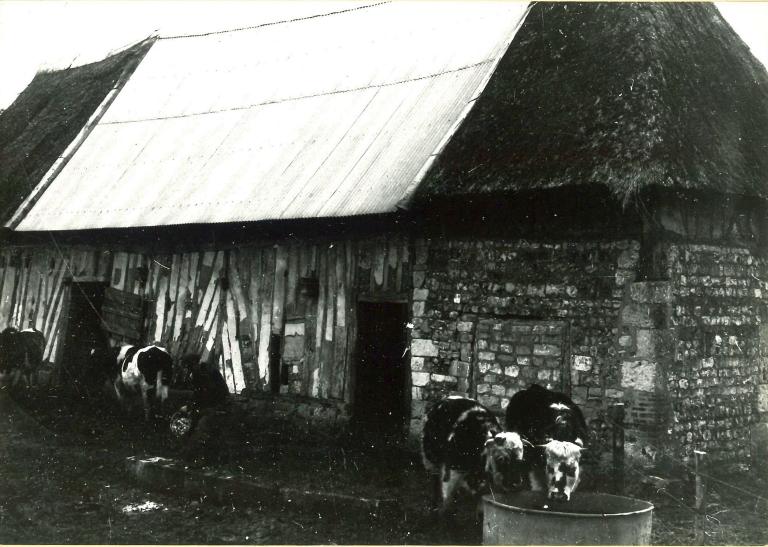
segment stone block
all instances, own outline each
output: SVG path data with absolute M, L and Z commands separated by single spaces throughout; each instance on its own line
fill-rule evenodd
M 504 369 L 504 374 L 509 377 L 516 377 L 518 376 L 520 371 L 518 367 L 516 366 L 509 366 Z
M 412 339 L 411 344 L 411 355 L 414 356 L 433 357 L 437 357 L 439 354 L 438 348 L 432 340 L 426 339 Z
M 488 395 L 483 395 L 478 397 L 478 401 L 483 405 L 489 407 L 493 407 L 498 406 L 500 401 L 498 396 Z
M 429 383 L 430 375 L 429 373 L 421 372 L 412 372 L 412 384 L 415 386 L 424 386 Z
M 577 386 L 572 388 L 572 394 L 571 394 L 573 401 L 577 404 L 585 404 L 587 400 L 588 388 L 586 387 Z
M 450 384 L 456 384 L 459 380 L 454 376 L 433 373 L 430 377 L 431 381 L 435 383 Z
M 462 332 L 471 332 L 473 327 L 473 322 L 467 321 L 458 321 L 457 324 L 457 331 Z
M 653 326 L 649 305 L 645 304 L 630 303 L 630 304 L 624 306 L 621 311 L 621 319 L 624 324 L 639 327 L 644 327 L 649 328 Z
M 411 360 L 411 370 L 414 371 L 420 371 L 425 370 L 425 362 L 424 357 L 412 357 Z
M 495 353 L 488 351 L 480 351 L 478 354 L 478 359 L 480 360 L 491 361 L 495 360 Z
M 653 392 L 655 387 L 656 374 L 657 366 L 655 362 L 644 360 L 636 361 L 624 361 L 621 365 L 621 386 L 624 388 L 631 388 L 640 391 Z
M 476 390 L 478 394 L 486 393 L 491 391 L 491 386 L 488 384 L 483 383 L 477 385 Z
M 757 386 L 757 409 L 759 413 L 764 413 L 768 412 L 768 384 L 761 384 Z
M 670 282 L 666 281 L 656 281 L 654 282 L 638 282 L 630 284 L 630 298 L 634 301 L 640 303 L 668 303 L 672 301 L 672 286 Z
M 411 396 L 412 400 L 422 400 L 423 398 L 423 389 L 419 387 L 412 387 L 411 390 Z
M 414 317 L 421 317 L 424 315 L 425 311 L 425 302 L 421 301 L 417 302 L 414 302 L 412 308 L 412 312 Z
M 624 396 L 624 392 L 621 390 L 609 388 L 605 390 L 605 394 L 606 398 L 616 399 L 620 399 Z
M 617 263 L 618 268 L 623 269 L 627 269 L 631 270 L 635 268 L 637 264 L 639 257 L 639 253 L 633 249 L 629 249 L 621 252 L 618 258 Z
M 655 332 L 649 329 L 638 329 L 636 333 L 636 356 L 640 357 L 651 358 L 656 355 L 656 339 Z
M 413 287 L 422 287 L 425 279 L 425 271 L 415 270 L 412 274 Z
M 493 385 L 491 391 L 493 395 L 500 396 L 504 396 L 506 392 L 505 386 L 501 385 Z
M 560 349 L 558 346 L 550 344 L 534 344 L 533 349 L 533 354 L 539 356 L 554 356 L 560 354 Z
M 519 366 L 529 366 L 530 364 L 530 357 L 516 357 L 516 364 Z
M 577 371 L 586 372 L 590 371 L 592 368 L 592 357 L 583 355 L 573 355 L 573 369 Z
M 413 291 L 413 300 L 414 302 L 427 300 L 429 293 L 429 289 L 419 288 L 415 288 Z

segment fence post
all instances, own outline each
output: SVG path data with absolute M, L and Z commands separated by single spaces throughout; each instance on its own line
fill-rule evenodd
M 702 545 L 704 537 L 705 513 L 706 484 L 701 473 L 704 463 L 706 452 L 697 450 L 694 450 L 695 493 L 695 502 L 694 507 L 696 511 L 695 520 L 695 540 L 697 545 Z
M 625 409 L 623 403 L 617 403 L 611 405 L 608 409 L 608 414 L 612 429 L 612 445 L 613 481 L 613 491 L 618 494 L 622 494 L 624 490 L 624 425 Z

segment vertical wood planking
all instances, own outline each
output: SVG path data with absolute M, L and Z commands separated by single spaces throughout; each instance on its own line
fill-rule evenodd
M 270 247 L 262 248 L 261 281 L 259 300 L 262 302 L 261 311 L 259 341 L 258 359 L 259 377 L 263 385 L 269 385 L 269 347 L 272 324 L 272 312 L 273 290 L 275 266 L 275 249 Z
M 230 363 L 233 379 L 233 385 L 232 392 L 239 393 L 245 388 L 245 384 L 240 350 L 238 342 L 236 338 L 237 332 L 237 317 L 236 306 L 232 291 L 227 291 L 226 298 L 226 304 L 227 320 L 225 325 L 227 338 L 229 343 Z M 223 345 L 225 340 L 222 340 Z
M 262 304 L 261 297 L 262 275 L 262 258 L 261 249 L 256 248 L 248 250 L 247 258 L 244 262 L 249 270 L 248 298 L 251 318 L 251 351 L 252 353 L 250 369 L 250 374 L 253 380 L 248 386 L 254 389 L 261 389 L 260 374 L 258 363 L 258 359 L 260 343 L 260 330 L 261 310 Z
M 181 271 L 181 256 L 175 253 L 172 258 L 170 275 L 167 293 L 167 299 L 170 303 L 170 307 L 167 311 L 162 337 L 163 343 L 170 346 L 173 340 L 173 332 L 178 299 L 178 290 Z
M 153 340 L 158 343 L 162 343 L 162 335 L 165 328 L 166 306 L 167 295 L 170 273 L 164 269 L 159 272 L 159 279 L 155 304 L 155 327 Z
M 186 310 L 188 294 L 188 287 L 190 280 L 190 255 L 187 253 L 180 255 L 178 263 L 179 267 L 177 294 L 174 305 L 175 309 L 173 323 L 173 328 L 170 343 L 173 354 L 178 353 L 181 340 L 184 315 Z
M 251 338 L 251 334 L 253 330 L 251 312 L 248 299 L 250 274 L 249 276 L 250 258 L 243 250 L 233 250 L 230 254 L 230 286 L 237 316 L 235 341 L 239 355 L 239 361 L 244 385 L 240 387 L 240 391 L 245 387 L 252 386 L 257 383 L 257 375 L 255 378 L 253 344 Z
M 67 272 L 66 260 L 63 257 L 56 260 L 52 275 L 52 287 L 50 293 L 48 307 L 44 318 L 42 331 L 47 343 L 50 341 L 55 323 L 55 315 L 62 304 L 61 298 L 64 291 L 64 285 L 63 281 Z
M 220 366 L 230 393 L 234 393 L 238 390 L 234 379 L 231 350 L 232 345 L 229 328 L 229 317 L 225 317 L 222 322 L 220 335 L 222 348 Z M 226 314 L 228 315 L 230 311 L 229 305 L 231 298 L 229 291 L 226 291 L 226 302 L 227 300 Z M 232 307 L 231 312 L 234 313 L 234 307 Z
M 315 361 L 315 337 L 317 320 L 316 317 L 316 308 L 312 308 L 312 300 L 307 298 L 301 298 L 297 304 L 297 313 L 305 317 L 305 331 L 304 360 L 301 371 L 302 379 L 302 388 L 301 393 L 307 396 L 311 395 L 312 373 Z M 299 259 L 300 277 L 308 277 L 318 269 L 313 259 L 314 255 L 311 245 L 303 245 L 299 254 Z
M 384 286 L 385 258 L 386 244 L 385 240 L 381 238 L 377 238 L 374 243 L 373 250 L 372 284 L 371 285 L 373 293 L 381 290 Z
M 299 248 L 295 245 L 291 245 L 288 249 L 287 283 L 286 288 L 285 311 L 286 316 L 292 317 L 297 315 L 297 291 L 300 263 L 300 255 Z
M 324 335 L 327 288 L 327 254 L 324 247 L 317 248 L 318 264 L 319 294 L 317 301 L 317 305 L 314 352 L 314 358 L 310 378 L 310 392 L 313 397 L 317 397 L 321 395 L 322 381 L 325 365 L 322 356 L 322 342 Z
M 388 238 L 387 245 L 387 256 L 386 275 L 387 281 L 385 284 L 385 290 L 393 293 L 398 291 L 399 280 L 398 276 L 400 260 L 400 236 L 392 236 Z
M 28 268 L 26 263 L 27 259 L 26 252 L 20 256 L 20 262 L 18 280 L 14 296 L 12 310 L 12 325 L 18 328 L 21 326 L 21 313 L 23 309 L 26 287 L 29 275 Z
M 11 253 L 8 253 L 6 259 L 6 266 L 5 271 L 2 298 L 0 302 L 0 318 L 3 328 L 11 325 L 12 320 L 10 314 L 15 288 L 17 281 L 17 269 L 13 262 Z
M 275 252 L 275 260 L 274 287 L 272 305 L 272 333 L 281 335 L 283 331 L 286 284 L 286 280 L 288 257 L 287 248 L 283 245 L 277 245 Z
M 355 371 L 356 361 L 355 363 L 356 321 L 356 297 L 357 261 L 357 242 L 353 240 L 347 243 L 346 248 L 346 277 L 347 281 L 346 285 L 347 317 L 347 346 L 345 358 L 346 360 L 344 384 L 342 397 L 346 403 L 353 403 Z
M 50 294 L 50 287 L 51 283 L 50 279 L 49 270 L 50 257 L 48 253 L 40 253 L 39 271 L 40 283 L 34 327 L 38 331 L 43 332 L 44 321 L 50 304 L 49 300 Z
M 336 324 L 334 332 L 334 348 L 335 372 L 331 379 L 331 396 L 338 399 L 343 399 L 345 382 L 347 371 L 347 329 L 346 322 L 347 282 L 347 266 L 349 241 L 343 241 L 338 244 L 336 255 L 336 270 L 335 274 L 336 288 Z
M 128 255 L 124 252 L 117 252 L 114 258 L 111 281 L 112 287 L 119 290 L 125 290 L 125 281 L 127 273 L 128 263 Z
M 324 333 L 321 351 L 321 358 L 324 365 L 324 373 L 321 377 L 321 396 L 327 398 L 332 395 L 330 394 L 332 379 L 336 373 L 336 363 L 334 357 L 334 345 L 333 341 L 335 320 L 336 292 L 336 245 L 332 244 L 325 248 L 326 254 L 327 269 L 326 284 L 326 303 Z

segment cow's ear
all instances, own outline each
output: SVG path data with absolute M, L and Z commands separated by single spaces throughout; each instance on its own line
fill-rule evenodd
M 495 438 L 490 438 L 486 440 L 485 445 L 484 443 L 485 448 L 489 448 L 494 446 L 495 442 Z
M 574 443 L 583 449 L 585 447 L 581 438 L 577 437 L 574 441 Z
M 526 438 L 521 436 L 521 440 L 523 444 L 528 446 L 530 447 L 534 447 L 533 443 L 532 443 Z

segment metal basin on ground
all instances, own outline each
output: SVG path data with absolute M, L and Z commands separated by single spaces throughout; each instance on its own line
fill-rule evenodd
M 622 545 L 649 545 L 651 538 L 653 505 L 645 501 L 602 493 L 578 492 L 574 493 L 570 502 L 555 502 L 547 499 L 543 492 L 521 492 L 507 495 L 484 496 L 483 543 L 489 545 L 597 545 L 605 544 Z

